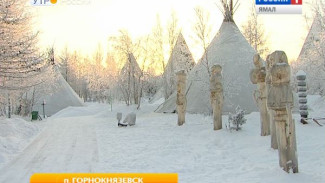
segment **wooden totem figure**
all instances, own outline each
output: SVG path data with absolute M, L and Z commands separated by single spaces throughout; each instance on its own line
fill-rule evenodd
M 176 101 L 178 117 L 178 125 L 180 126 L 184 124 L 185 122 L 186 102 L 187 104 L 186 97 L 186 74 L 184 70 L 182 70 L 176 73 L 177 81 L 177 97 Z
M 270 57 L 274 64 L 270 69 L 270 75 L 271 83 L 268 94 L 267 99 L 267 104 L 269 108 L 275 111 L 274 121 L 275 123 L 277 140 L 278 144 L 279 158 L 279 163 L 282 168 L 287 172 L 289 172 L 291 168 L 294 174 L 298 172 L 298 163 L 296 149 L 295 123 L 294 122 L 291 111 L 293 106 L 293 94 L 290 85 L 290 80 L 291 72 L 285 52 L 281 51 L 276 51 L 271 54 Z
M 253 61 L 256 69 L 252 69 L 250 73 L 250 77 L 251 81 L 253 84 L 257 84 L 258 88 L 257 92 L 256 90 L 254 96 L 257 102 L 259 109 L 260 113 L 261 127 L 261 136 L 265 136 L 270 135 L 270 122 L 266 99 L 266 82 L 265 84 L 266 71 L 261 58 L 259 54 L 255 54 Z
M 274 149 L 278 149 L 278 147 L 276 135 L 276 130 L 274 120 L 274 115 L 275 115 L 273 110 L 268 107 L 269 119 L 270 123 L 271 141 L 271 147 Z M 267 97 L 270 89 L 271 83 L 271 77 L 270 70 L 274 64 L 274 61 L 270 54 L 269 56 L 268 54 L 266 61 L 266 76 L 265 80 L 266 86 L 266 95 Z
M 210 98 L 213 111 L 213 118 L 214 126 L 214 130 L 217 130 L 222 129 L 222 118 L 223 98 L 222 74 L 221 76 L 222 67 L 219 65 L 213 65 L 211 69 L 210 84 L 210 91 L 211 93 Z

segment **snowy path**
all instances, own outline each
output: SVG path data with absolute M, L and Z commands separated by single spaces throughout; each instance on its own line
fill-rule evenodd
M 75 172 L 94 172 L 94 166 L 98 161 L 98 151 L 96 133 L 94 126 L 89 118 L 83 118 L 71 117 L 73 118 L 55 119 L 49 125 L 25 150 L 22 154 L 1 170 L 0 182 L 27 182 L 30 175 L 36 172 L 68 172 L 72 170 Z
M 324 155 L 325 145 L 325 129 L 312 124 L 305 127 L 297 122 L 297 133 L 298 153 L 300 174 L 287 174 L 278 167 L 278 152 L 270 148 L 270 137 L 259 137 L 259 113 L 254 113 L 247 116 L 247 122 L 244 126 L 242 131 L 236 132 L 229 132 L 226 128 L 216 132 L 212 130 L 211 118 L 201 115 L 187 115 L 187 123 L 181 127 L 176 126 L 177 115 L 173 114 L 159 114 L 150 112 L 156 107 L 149 104 L 144 105 L 141 111 L 137 111 L 137 123 L 135 127 L 118 128 L 115 119 L 116 112 L 122 111 L 123 115 L 134 110 L 123 105 L 116 107 L 113 112 L 109 112 L 108 107 L 100 104 L 95 104 L 87 107 L 65 109 L 48 120 L 45 128 L 23 152 L 0 170 L 0 182 L 19 183 L 29 182 L 29 177 L 36 172 L 153 172 L 179 173 L 179 183 L 201 182 L 208 183 L 222 182 L 227 183 L 272 183 L 277 182 L 282 183 L 303 183 L 307 182 L 320 183 L 325 183 L 325 159 Z M 224 116 L 224 121 L 227 122 L 227 116 Z

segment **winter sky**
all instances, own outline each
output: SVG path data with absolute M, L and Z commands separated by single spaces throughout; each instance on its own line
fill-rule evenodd
M 212 38 L 217 32 L 222 22 L 223 18 L 221 13 L 215 4 L 219 0 L 119 0 L 91 0 L 85 5 L 61 5 L 59 3 L 67 0 L 58 0 L 58 4 L 54 6 L 44 7 L 31 7 L 35 13 L 35 28 L 41 31 L 40 42 L 43 47 L 54 45 L 57 49 L 61 49 L 67 45 L 70 50 L 75 50 L 82 51 L 83 54 L 92 54 L 100 43 L 103 48 L 106 49 L 108 37 L 117 34 L 119 29 L 127 29 L 134 38 L 150 33 L 156 21 L 156 14 L 160 15 L 162 25 L 165 26 L 170 16 L 172 9 L 176 11 L 179 21 L 180 26 L 187 42 L 196 60 L 200 58 L 202 53 L 193 38 L 193 25 L 195 21 L 194 8 L 199 5 L 207 10 L 210 14 L 210 21 L 212 25 Z M 266 33 L 270 39 L 270 45 L 271 51 L 276 50 L 285 50 L 290 60 L 295 60 L 298 56 L 305 38 L 308 32 L 306 21 L 304 17 L 305 13 L 310 14 L 308 2 L 311 1 L 304 0 L 303 15 L 260 15 L 265 25 Z M 249 12 L 252 0 L 240 0 L 240 6 L 235 15 L 236 24 L 240 27 L 247 19 Z

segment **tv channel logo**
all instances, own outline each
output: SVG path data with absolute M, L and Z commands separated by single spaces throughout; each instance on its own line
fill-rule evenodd
M 60 4 L 61 5 L 87 5 L 91 4 L 92 0 L 30 0 L 32 6 L 51 6 Z
M 31 5 L 34 6 L 52 6 L 57 4 L 57 0 L 31 0 Z
M 257 14 L 302 14 L 302 0 L 255 0 Z

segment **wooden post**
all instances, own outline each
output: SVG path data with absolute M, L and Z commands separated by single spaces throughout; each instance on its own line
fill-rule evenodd
M 275 115 L 274 117 L 276 132 L 277 140 L 279 151 L 279 162 L 280 166 L 287 172 L 289 172 L 291 168 L 294 174 L 298 172 L 298 163 L 296 150 L 295 125 L 294 121 L 292 118 L 291 110 L 293 106 L 293 96 L 292 91 L 290 85 L 290 67 L 288 63 L 286 54 L 282 51 L 277 51 L 272 53 L 269 57 L 274 63 L 270 70 L 270 76 L 271 82 L 270 89 L 268 95 L 267 104 L 269 108 L 275 111 Z
M 177 107 L 178 119 L 178 125 L 180 126 L 184 124 L 185 122 L 186 103 L 186 74 L 184 70 L 182 70 L 176 73 L 177 79 L 177 98 L 176 103 Z
M 219 65 L 213 65 L 211 69 L 210 84 L 210 91 L 211 93 L 210 98 L 213 111 L 213 118 L 214 126 L 214 130 L 217 130 L 222 129 L 222 116 L 223 98 L 223 94 L 222 79 L 221 70 L 222 72 L 222 67 Z
M 276 131 L 274 119 L 274 115 L 275 115 L 273 110 L 268 107 L 269 120 L 270 124 L 271 140 L 271 148 L 276 149 L 278 149 L 278 147 L 276 135 Z M 266 76 L 265 80 L 266 86 L 266 96 L 270 95 L 269 94 L 270 87 L 271 83 L 271 77 L 270 70 L 274 63 L 272 62 L 274 62 L 270 55 L 269 55 L 266 60 Z
M 265 67 L 263 65 L 262 58 L 261 60 L 259 53 L 254 56 L 253 62 L 254 60 L 255 69 L 252 69 L 250 73 L 251 82 L 256 85 L 257 83 L 258 89 L 256 93 L 258 93 L 258 96 L 255 96 L 257 101 L 260 112 L 261 130 L 261 136 L 265 136 L 270 135 L 270 122 L 266 99 L 266 85 L 265 81 L 266 73 Z

